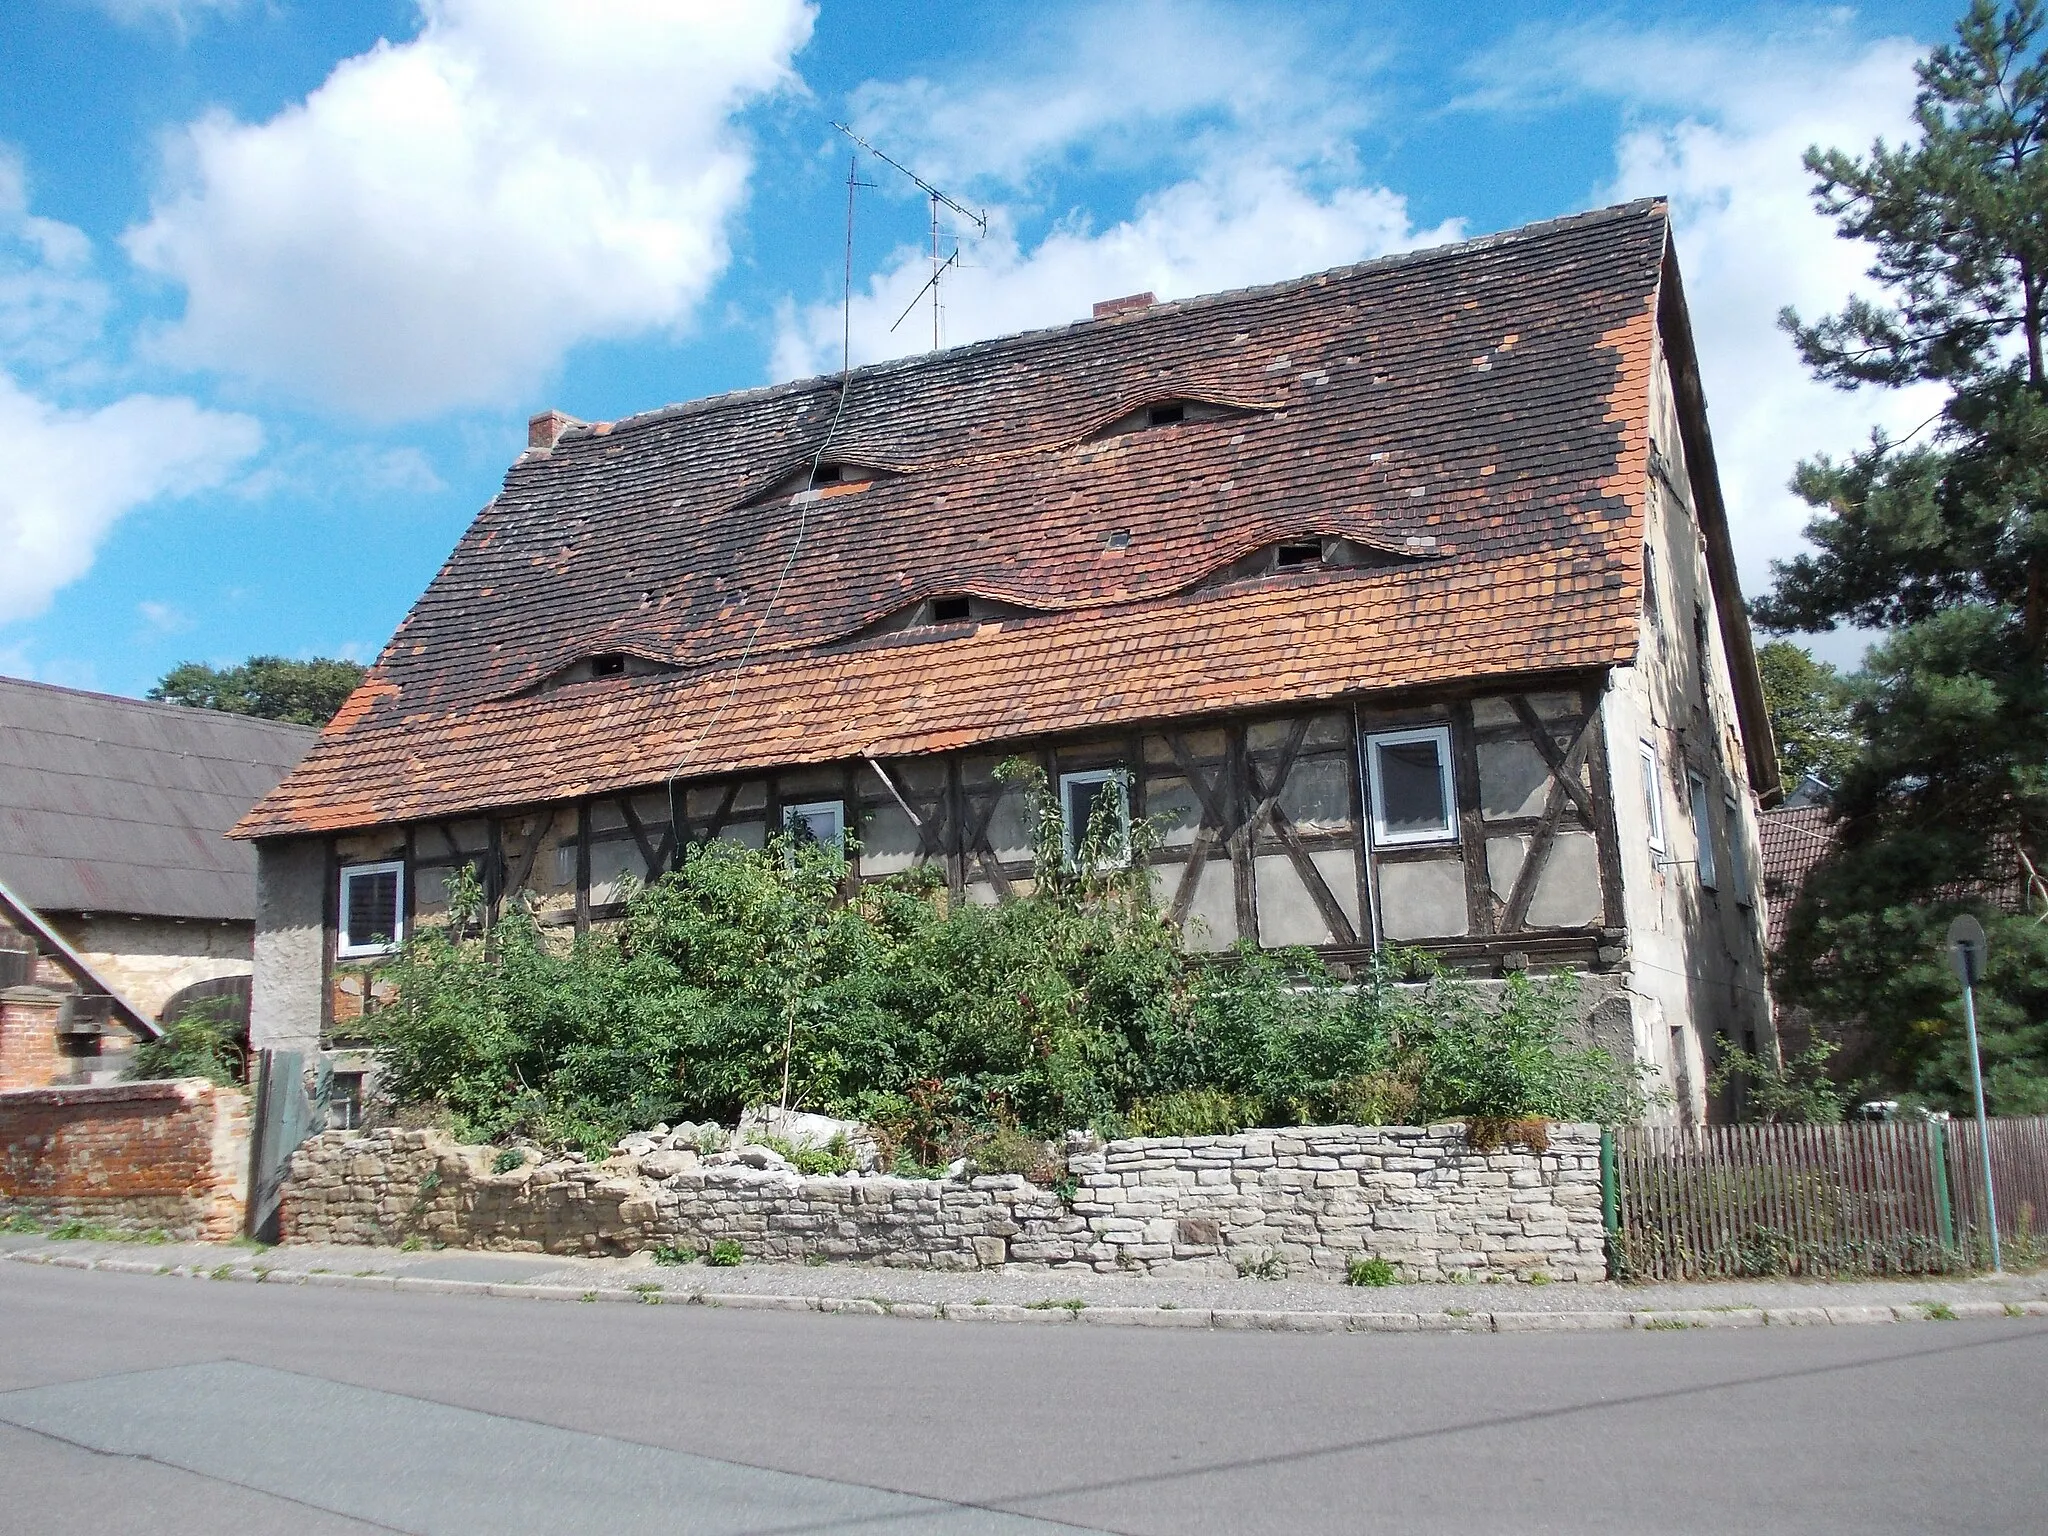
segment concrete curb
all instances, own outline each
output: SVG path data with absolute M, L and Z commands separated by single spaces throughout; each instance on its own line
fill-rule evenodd
M 587 1303 L 708 1306 L 737 1310 L 832 1313 L 957 1322 L 1108 1326 L 1314 1333 L 1676 1331 L 1777 1326 L 1831 1326 L 2048 1317 L 2048 1301 L 1931 1303 L 1826 1307 L 1582 1311 L 1334 1312 L 1077 1305 L 1059 1302 L 1026 1305 L 899 1302 L 872 1297 L 844 1298 L 695 1291 L 668 1292 L 653 1282 L 631 1288 L 516 1284 L 296 1270 L 280 1266 L 230 1262 L 208 1268 L 24 1249 L 5 1254 L 10 1261 L 81 1270 L 236 1282 Z

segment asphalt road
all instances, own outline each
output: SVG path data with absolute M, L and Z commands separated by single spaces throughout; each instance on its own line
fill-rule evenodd
M 0 1264 L 0 1531 L 180 1532 L 660 1533 L 1426 1532 L 2029 1531 L 2048 1527 L 2048 1323 L 2032 1320 L 1879 1327 L 1513 1335 L 1315 1335 L 981 1326 L 872 1318 L 306 1290 Z

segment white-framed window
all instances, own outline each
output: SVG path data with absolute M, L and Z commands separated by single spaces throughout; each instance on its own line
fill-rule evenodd
M 836 853 L 844 850 L 845 824 L 844 803 L 838 799 L 784 806 L 782 815 L 783 829 L 793 842 L 817 844 Z
M 1744 834 L 1744 826 L 1739 803 L 1733 795 L 1724 795 L 1724 823 L 1729 854 L 1729 875 L 1737 905 L 1744 907 L 1753 906 L 1754 901 Z
M 1456 836 L 1449 727 L 1437 726 L 1372 734 L 1366 739 L 1374 842 L 1380 845 L 1398 845 L 1452 840 Z
M 1667 849 L 1659 756 L 1655 743 L 1643 739 L 1639 744 L 1642 789 L 1648 843 L 1653 853 L 1662 856 Z
M 393 953 L 404 940 L 404 919 L 401 897 L 405 868 L 401 860 L 343 867 L 340 872 L 339 931 L 338 955 L 345 958 Z
M 1058 783 L 1065 852 L 1070 863 L 1077 859 L 1081 844 L 1093 826 L 1099 808 L 1107 804 L 1112 832 L 1100 867 L 1117 868 L 1130 862 L 1130 811 L 1127 774 L 1121 767 L 1060 774 Z
M 1714 890 L 1718 884 L 1718 873 L 1715 855 L 1714 837 L 1707 783 L 1701 773 L 1688 769 L 1687 776 L 1691 817 L 1696 847 L 1696 869 L 1701 887 Z

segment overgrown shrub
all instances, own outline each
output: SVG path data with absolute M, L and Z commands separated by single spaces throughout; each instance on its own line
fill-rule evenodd
M 489 923 L 474 881 L 455 881 L 447 923 L 421 926 L 390 973 L 398 995 L 369 1022 L 396 1105 L 436 1105 L 461 1136 L 501 1140 L 516 1134 L 601 1155 L 626 1131 L 665 1121 L 732 1120 L 748 1105 L 775 1103 L 863 1120 L 875 1128 L 884 1168 L 929 1173 L 972 1148 L 978 1167 L 1027 1160 L 1002 1149 L 1005 1128 L 1034 1145 L 1077 1127 L 1193 1136 L 1259 1125 L 1464 1118 L 1632 1119 L 1643 1099 L 1635 1068 L 1566 1043 L 1575 994 L 1571 978 L 1513 978 L 1493 996 L 1413 953 L 1388 952 L 1340 983 L 1311 952 L 1241 949 L 1220 960 L 1192 955 L 1154 906 L 1147 869 L 1105 857 L 1121 833 L 1107 825 L 1088 828 L 1078 858 L 1066 858 L 1056 805 L 1035 769 L 1011 769 L 1037 796 L 1036 877 L 1030 892 L 992 907 L 951 903 L 929 870 L 845 892 L 843 864 L 833 851 L 776 841 L 763 851 L 716 843 L 688 850 L 679 868 L 637 894 L 618 928 L 573 937 L 545 930 L 517 904 Z M 1140 825 L 1130 839 L 1141 857 L 1153 835 Z
M 200 1077 L 221 1085 L 239 1085 L 245 1081 L 248 1055 L 246 1022 L 234 1001 L 224 998 L 209 998 L 190 1004 L 165 1024 L 160 1038 L 140 1043 L 133 1052 L 128 1076 L 134 1081 Z

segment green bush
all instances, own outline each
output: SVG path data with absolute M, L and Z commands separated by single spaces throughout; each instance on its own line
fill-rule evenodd
M 715 1267 L 737 1267 L 743 1263 L 744 1255 L 743 1249 L 737 1241 L 729 1239 L 722 1239 L 715 1242 L 705 1257 L 706 1264 Z
M 965 1155 L 973 1173 L 992 1175 L 1019 1174 L 1039 1183 L 1050 1183 L 1064 1169 L 1046 1141 L 1014 1126 L 1000 1126 L 977 1138 L 967 1146 Z
M 128 1075 L 133 1081 L 200 1077 L 222 1085 L 239 1085 L 245 1081 L 248 1054 L 246 1024 L 233 1000 L 211 997 L 189 1005 L 165 1025 L 158 1039 L 141 1043 L 134 1050 Z
M 843 863 L 830 851 L 775 842 L 762 851 L 721 843 L 688 849 L 679 868 L 635 895 L 620 926 L 573 937 L 542 927 L 517 904 L 488 924 L 474 881 L 456 880 L 447 923 L 422 925 L 389 973 L 397 998 L 368 1020 L 398 1117 L 430 1104 L 468 1139 L 530 1138 L 603 1156 L 623 1133 L 662 1122 L 734 1120 L 746 1105 L 781 1104 L 864 1120 L 876 1129 L 883 1168 L 928 1174 L 970 1150 L 981 1168 L 1046 1161 L 1039 1143 L 1075 1128 L 1182 1135 L 1315 1122 L 1393 1123 L 1481 1116 L 1624 1121 L 1643 1099 L 1635 1068 L 1565 1043 L 1575 995 L 1571 977 L 1513 978 L 1493 997 L 1413 953 L 1389 952 L 1340 980 L 1309 951 L 1192 956 L 1153 904 L 1148 871 L 1096 858 L 1108 829 L 1090 828 L 1081 859 L 1065 859 L 1054 804 L 1034 770 L 1020 770 L 1039 800 L 1035 882 L 1029 893 L 991 907 L 949 902 L 930 871 L 845 891 Z M 790 1160 L 825 1172 L 824 1153 Z M 1152 835 L 1141 825 L 1131 838 L 1141 856 Z
M 1388 1260 L 1377 1257 L 1359 1257 L 1351 1260 L 1347 1266 L 1346 1283 L 1355 1287 L 1386 1287 L 1396 1284 L 1398 1276 L 1394 1267 Z
M 518 1148 L 507 1148 L 498 1152 L 492 1161 L 492 1171 L 496 1174 L 503 1174 L 523 1167 L 527 1161 L 526 1154 Z
M 1130 1135 L 1149 1137 L 1192 1137 L 1229 1135 L 1261 1122 L 1258 1101 L 1216 1088 L 1192 1088 L 1172 1091 L 1134 1102 L 1125 1118 Z

